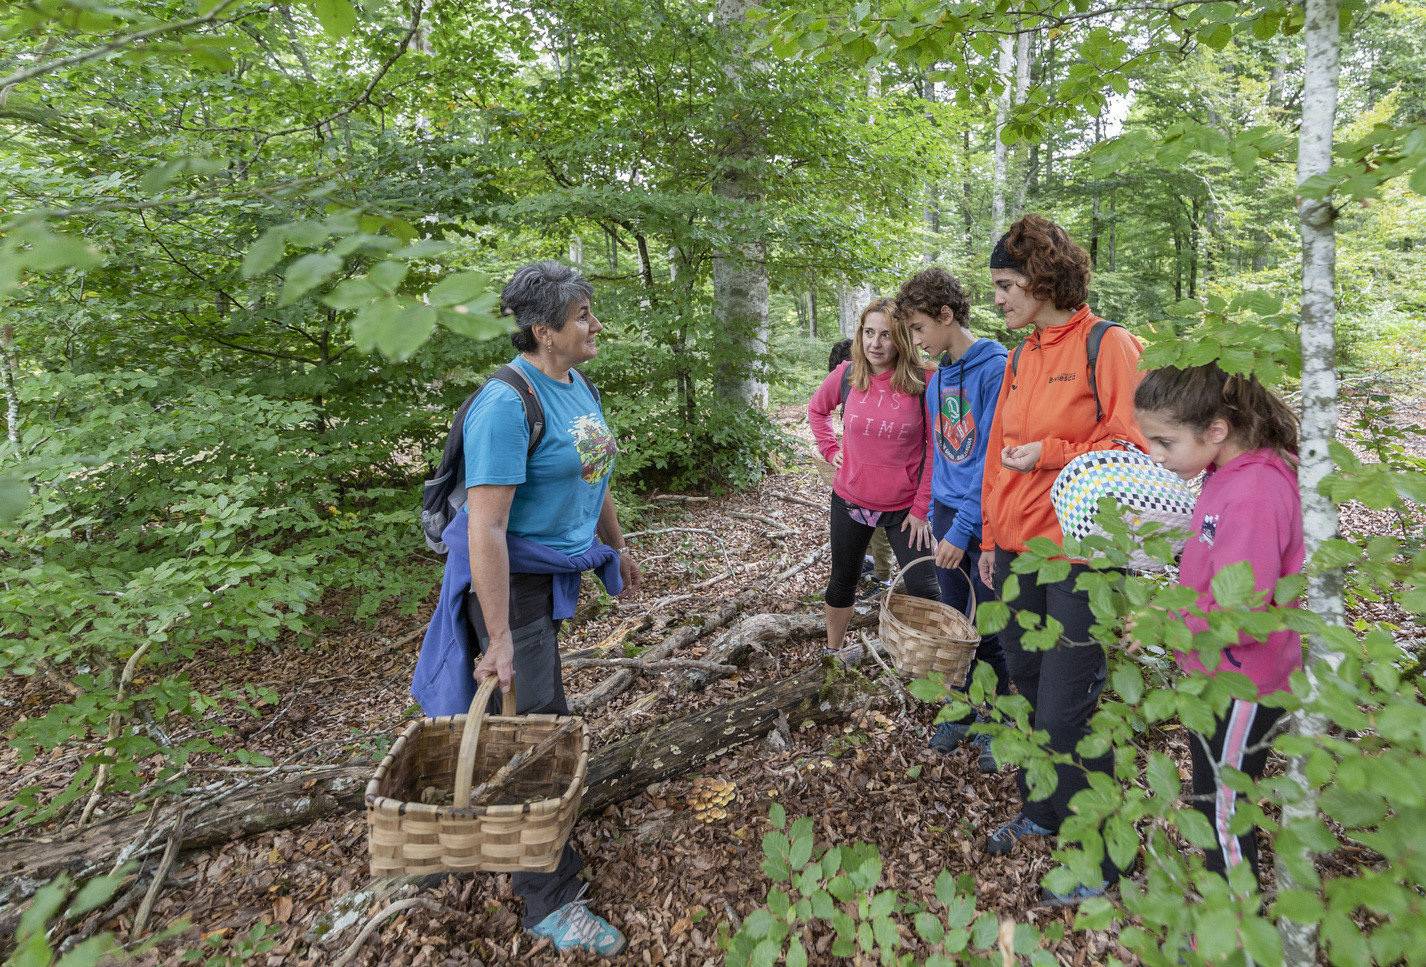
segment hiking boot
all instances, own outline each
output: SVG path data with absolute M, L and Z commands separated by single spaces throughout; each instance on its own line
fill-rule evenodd
M 958 747 L 968 737 L 970 726 L 974 723 L 969 721 L 964 723 L 956 722 L 944 722 L 936 727 L 928 743 L 929 748 L 942 753 L 949 753 Z
M 993 774 L 999 771 L 999 766 L 991 750 L 992 737 L 987 734 L 978 734 L 971 737 L 971 742 L 978 750 L 978 769 L 983 774 Z
M 1091 887 L 1079 885 L 1067 894 L 1061 894 L 1055 893 L 1046 888 L 1042 888 L 1040 902 L 1042 906 L 1060 908 L 1077 906 L 1085 900 L 1095 897 L 1103 896 L 1106 891 L 1105 886 Z
M 550 940 L 555 950 L 560 953 L 575 951 L 592 953 L 604 957 L 612 957 L 624 948 L 626 941 L 621 932 L 605 920 L 588 909 L 587 900 L 581 897 L 563 905 L 527 931 L 533 935 Z
M 1051 831 L 1039 825 L 1022 812 L 1013 819 L 999 827 L 987 837 L 984 848 L 987 853 L 993 855 L 1006 855 L 1012 852 L 1016 843 L 1021 839 L 1030 836 L 1049 836 Z

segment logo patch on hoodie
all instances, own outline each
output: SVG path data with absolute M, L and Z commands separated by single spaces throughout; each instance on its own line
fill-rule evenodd
M 942 391 L 940 407 L 936 423 L 936 439 L 941 453 L 949 462 L 958 463 L 967 460 L 974 450 L 976 435 L 976 424 L 963 388 L 953 387 Z
M 1216 538 L 1216 529 L 1219 519 L 1218 515 L 1205 515 L 1200 530 L 1199 541 L 1209 546 L 1213 546 Z

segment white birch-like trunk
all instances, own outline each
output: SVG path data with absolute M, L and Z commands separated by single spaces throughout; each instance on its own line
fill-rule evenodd
M 998 99 L 994 132 L 994 159 L 993 166 L 991 236 L 992 242 L 999 238 L 1005 228 L 1005 187 L 1008 150 L 1002 139 L 1002 132 L 1008 120 L 1011 106 L 1012 86 L 1011 74 L 1013 66 L 1015 40 L 1013 36 L 1007 35 L 1002 38 L 999 50 L 998 71 L 1003 87 Z
M 582 268 L 584 263 L 584 248 L 582 238 L 576 235 L 571 237 L 569 242 L 568 253 L 570 264 L 576 268 Z
M 930 245 L 922 260 L 928 264 L 936 262 L 940 257 L 941 211 L 941 201 L 942 187 L 934 181 L 928 181 L 925 190 L 925 202 L 924 217 L 926 230 L 930 239 Z M 933 105 L 939 99 L 935 80 L 927 79 L 924 88 L 924 98 Z
M 1024 104 L 1027 96 L 1030 78 L 1031 43 L 1033 35 L 1029 30 L 1016 35 L 1015 44 L 1015 73 L 1016 77 L 1014 99 L 1016 105 Z M 1022 216 L 1024 211 L 1028 180 L 1024 166 L 1019 166 L 1021 170 L 1017 172 L 1013 204 L 1010 217 L 1015 220 Z
M 1302 240 L 1301 351 L 1302 438 L 1299 472 L 1306 551 L 1309 558 L 1338 531 L 1338 511 L 1331 501 L 1317 491 L 1321 480 L 1333 469 L 1327 446 L 1335 434 L 1338 410 L 1334 328 L 1335 214 L 1331 199 L 1297 198 Z M 1306 0 L 1304 81 L 1297 176 L 1298 184 L 1328 171 L 1331 162 L 1339 76 L 1339 0 Z M 1306 607 L 1329 623 L 1344 624 L 1343 579 L 1340 569 L 1309 576 Z M 1317 928 L 1283 919 L 1279 923 L 1286 964 L 1311 966 L 1317 962 Z M 1287 776 L 1301 787 L 1302 797 L 1282 805 L 1283 826 L 1317 821 L 1318 801 L 1306 778 L 1304 760 L 1290 760 Z M 1341 656 L 1319 635 L 1308 639 L 1308 699 L 1317 692 L 1318 667 L 1336 668 Z M 1322 716 L 1299 714 L 1293 725 L 1298 734 L 1309 737 L 1323 736 L 1328 724 Z M 1287 857 L 1278 852 L 1278 889 L 1299 886 L 1284 861 Z M 1304 850 L 1296 858 L 1310 861 L 1311 853 Z
M 6 402 L 7 438 L 15 455 L 20 455 L 19 432 L 20 411 L 17 384 L 17 367 L 14 351 L 14 332 L 12 324 L 5 324 L 0 330 L 0 383 L 2 383 Z
M 768 313 L 769 292 L 765 243 L 761 238 L 729 239 L 712 257 L 714 301 L 715 346 L 721 362 L 714 389 L 722 397 L 750 407 L 767 408 L 768 388 L 763 371 L 769 340 Z M 763 202 L 763 191 L 753 170 L 763 149 L 757 125 L 748 119 L 730 119 L 720 168 L 715 175 L 712 193 L 726 203 L 729 210 L 757 210 Z M 718 0 L 714 19 L 726 29 L 739 30 L 754 0 Z M 724 64 L 724 76 L 739 90 L 745 89 L 748 69 L 757 70 L 759 65 L 743 56 L 742 44 L 737 45 L 738 55 Z

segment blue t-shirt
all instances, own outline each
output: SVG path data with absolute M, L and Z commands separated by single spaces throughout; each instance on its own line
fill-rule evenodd
M 588 384 L 572 370 L 570 384 L 553 379 L 519 356 L 511 362 L 529 379 L 544 409 L 545 426 L 538 445 L 527 461 L 529 430 L 521 397 L 512 387 L 497 381 L 489 381 L 468 410 L 464 423 L 464 453 L 467 486 L 517 484 L 509 516 L 509 531 L 571 556 L 585 553 L 591 545 L 618 447 Z

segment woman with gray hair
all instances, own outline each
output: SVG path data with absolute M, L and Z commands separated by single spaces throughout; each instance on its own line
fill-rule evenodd
M 597 392 L 575 368 L 597 354 L 596 337 L 603 327 L 591 310 L 592 287 L 576 270 L 548 260 L 519 268 L 501 293 L 502 314 L 514 317 L 512 340 L 519 353 L 472 399 L 462 424 L 466 505 L 442 534 L 450 552 L 440 608 L 424 643 L 413 690 L 430 714 L 457 689 L 468 705 L 480 681 L 496 676 L 503 691 L 515 684 L 518 714 L 568 714 L 556 636 L 561 621 L 573 615 L 583 571 L 594 570 L 613 594 L 638 589 L 642 575 L 626 549 L 608 485 L 618 449 L 605 421 Z M 512 885 L 525 902 L 523 926 L 561 951 L 580 950 L 610 957 L 625 945 L 622 933 L 587 908 L 577 876 L 583 860 L 568 844 L 554 873 L 514 873 Z M 471 649 L 448 644 L 473 632 L 482 655 L 471 670 Z M 462 567 L 461 550 L 468 551 L 469 568 Z

